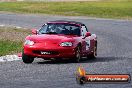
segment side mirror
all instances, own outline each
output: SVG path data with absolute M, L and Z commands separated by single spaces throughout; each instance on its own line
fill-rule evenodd
M 32 35 L 37 35 L 37 30 L 36 29 L 32 29 Z
M 86 37 L 92 36 L 91 35 L 91 33 L 89 32 L 87 32 L 85 36 Z

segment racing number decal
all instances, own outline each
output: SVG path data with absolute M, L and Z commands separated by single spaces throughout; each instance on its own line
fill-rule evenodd
M 90 46 L 90 40 L 87 40 L 86 43 L 86 50 L 88 50 Z

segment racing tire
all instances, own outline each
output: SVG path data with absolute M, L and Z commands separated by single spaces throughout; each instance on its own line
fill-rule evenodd
M 22 55 L 22 59 L 24 63 L 29 64 L 33 62 L 34 60 L 34 58 L 24 54 L 23 52 Z
M 73 61 L 73 62 L 78 63 L 80 62 L 81 58 L 81 54 L 80 47 L 77 47 L 76 52 L 74 53 L 76 53 L 74 58 Z
M 90 56 L 91 59 L 95 59 L 97 55 L 97 42 L 94 47 L 94 48 L 93 52 Z

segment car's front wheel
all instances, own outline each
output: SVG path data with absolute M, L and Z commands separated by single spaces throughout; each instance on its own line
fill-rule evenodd
M 77 63 L 79 63 L 81 59 L 81 54 L 80 47 L 77 47 L 76 52 L 74 53 L 76 53 L 74 58 L 73 61 Z
M 22 55 L 22 59 L 24 63 L 28 64 L 33 62 L 34 60 L 34 58 L 24 54 L 23 52 Z

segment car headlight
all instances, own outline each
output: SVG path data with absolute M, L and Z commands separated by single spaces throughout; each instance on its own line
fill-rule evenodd
M 72 43 L 70 42 L 64 42 L 59 45 L 61 46 L 72 46 Z
M 30 40 L 26 40 L 24 44 L 27 45 L 34 45 L 34 42 Z

